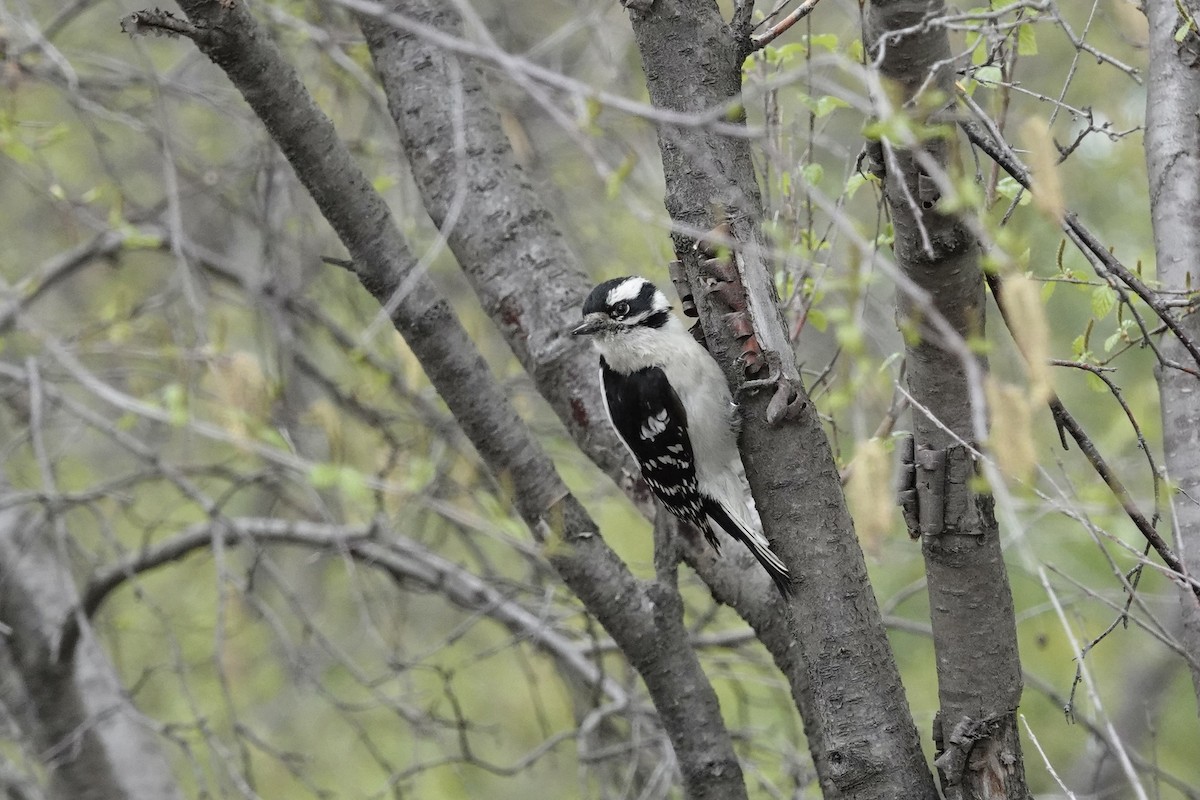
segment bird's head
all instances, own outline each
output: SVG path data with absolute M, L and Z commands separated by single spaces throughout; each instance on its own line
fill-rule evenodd
M 572 330 L 573 335 L 587 335 L 596 337 L 597 343 L 614 342 L 619 338 L 634 333 L 663 328 L 671 319 L 671 306 L 665 295 L 646 279 L 636 276 L 629 276 L 610 280 L 600 284 L 591 291 L 583 306 L 583 322 Z

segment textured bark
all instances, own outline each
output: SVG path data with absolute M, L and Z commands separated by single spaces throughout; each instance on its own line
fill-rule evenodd
M 512 487 L 517 510 L 542 543 L 549 562 L 617 643 L 643 678 L 675 751 L 688 798 L 745 798 L 742 774 L 712 688 L 691 649 L 669 646 L 683 635 L 681 614 L 657 584 L 640 584 L 598 534 L 598 528 L 560 480 L 553 465 L 521 420 L 451 309 L 426 276 L 414 272 L 416 263 L 387 209 L 281 53 L 240 3 L 227 9 L 206 0 L 186 0 L 180 5 L 202 32 L 195 40 L 201 51 L 223 69 L 264 124 L 351 255 L 356 276 L 381 304 L 391 304 L 394 324 L 492 473 Z
M 1013 603 L 990 497 L 968 497 L 965 510 L 950 508 L 950 481 L 944 481 L 931 495 L 939 507 L 921 510 L 921 519 L 945 519 L 922 537 L 922 549 L 926 564 L 937 667 L 940 709 L 933 730 L 943 788 L 947 798 L 1027 798 L 1016 713 L 1022 688 Z M 985 306 L 977 242 L 962 220 L 935 211 L 935 170 L 952 171 L 953 140 L 926 141 L 920 153 L 893 148 L 894 158 L 886 159 L 885 192 L 895 231 L 895 257 L 901 271 L 930 295 L 934 308 L 964 339 L 983 335 Z M 907 383 L 914 399 L 932 414 L 912 413 L 917 461 L 945 459 L 946 475 L 961 470 L 966 455 L 958 440 L 973 441 L 968 378 L 962 361 L 916 310 L 912 298 L 899 291 L 897 301 L 901 324 L 911 324 L 920 335 L 906 346 Z M 952 56 L 944 27 L 917 25 L 945 13 L 941 0 L 872 0 L 868 14 L 866 35 L 884 78 L 900 90 L 891 96 L 910 102 L 925 84 L 953 98 Z M 899 37 L 887 32 L 907 28 L 914 31 Z M 928 84 L 933 69 L 939 72 Z
M 0 682 L 0 696 L 29 740 L 35 743 L 48 777 L 46 797 L 61 800 L 171 800 L 182 797 L 159 743 L 122 689 L 113 666 L 95 639 L 85 633 L 69 662 L 58 663 L 57 655 L 63 620 L 77 609 L 79 599 L 71 573 L 56 555 L 49 540 L 53 533 L 43 517 L 12 507 L 0 511 L 0 622 L 12 629 L 12 634 L 0 640 L 0 664 L 6 668 Z
M 595 351 L 575 341 L 564 350 L 561 335 L 578 322 L 582 300 L 591 286 L 574 254 L 567 248 L 549 210 L 536 195 L 514 157 L 475 63 L 445 50 L 414 32 L 417 23 L 459 36 L 461 23 L 451 4 L 406 0 L 390 5 L 402 18 L 383 19 L 363 15 L 360 20 L 416 183 L 433 222 L 439 227 L 486 309 L 541 392 L 584 452 L 632 495 L 644 511 L 652 507 L 646 491 L 631 485 L 624 477 L 635 469 L 601 409 Z M 811 690 L 793 631 L 779 602 L 777 591 L 755 562 L 715 556 L 707 546 L 693 542 L 683 548 L 683 559 L 699 573 L 717 600 L 732 607 L 752 627 L 787 680 L 802 719 L 815 761 L 823 767 L 825 749 L 813 721 Z M 826 780 L 826 796 L 833 799 L 836 789 Z M 446 223 L 457 207 L 453 226 Z
M 797 579 L 792 624 L 813 695 L 819 747 L 815 760 L 825 794 L 857 798 L 933 798 L 937 794 L 925 762 L 845 503 L 830 448 L 816 413 L 801 391 L 797 414 L 773 427 L 765 423 L 770 391 L 743 398 L 743 459 L 768 538 Z M 770 274 L 752 257 L 763 250 L 758 225 L 762 209 L 748 142 L 703 128 L 661 125 L 658 133 L 666 180 L 666 206 L 676 226 L 675 250 L 688 272 L 710 348 L 734 384 L 740 383 L 739 346 L 699 285 L 694 233 L 714 227 L 713 208 L 719 205 L 730 218 L 733 235 L 750 258 L 744 281 L 751 296 L 770 284 Z M 629 7 L 652 103 L 659 108 L 692 113 L 709 113 L 738 101 L 744 46 L 724 22 L 715 3 L 657 0 L 645 10 Z M 759 335 L 770 341 L 786 340 L 778 313 L 769 300 L 754 320 Z M 786 372 L 793 358 L 790 348 L 779 354 Z
M 1200 85 L 1200 49 L 1194 29 L 1180 42 L 1175 42 L 1175 33 L 1183 23 L 1174 0 L 1147 0 L 1144 8 L 1150 24 L 1145 143 L 1158 279 L 1163 291 L 1195 290 L 1200 284 L 1197 254 L 1200 250 Z M 1200 580 L 1200 506 L 1194 500 L 1200 493 L 1200 380 L 1180 370 L 1160 367 L 1158 373 L 1166 470 L 1174 488 L 1171 498 L 1177 553 L 1190 578 Z M 1200 600 L 1184 586 L 1179 593 L 1183 616 L 1183 643 L 1195 664 L 1200 664 Z M 1163 356 L 1178 363 L 1187 361 L 1185 348 L 1176 336 L 1165 337 L 1161 345 Z M 1192 311 L 1180 319 L 1180 326 L 1193 342 L 1200 342 L 1200 316 Z M 1192 668 L 1192 681 L 1200 699 L 1200 669 Z
M 597 386 L 595 358 L 579 358 L 587 348 L 569 332 L 578 321 L 581 299 L 590 287 L 578 259 L 570 250 L 549 209 L 539 199 L 524 172 L 518 166 L 475 63 L 375 17 L 360 15 L 359 19 L 427 213 L 443 235 L 485 309 L 548 402 L 555 408 L 575 440 L 588 443 L 588 454 L 611 474 L 627 464 L 627 453 L 606 421 Z M 405 18 L 460 37 L 461 24 L 453 1 L 404 0 L 389 7 Z

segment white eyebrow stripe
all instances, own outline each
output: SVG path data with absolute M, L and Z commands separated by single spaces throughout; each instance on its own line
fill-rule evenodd
M 631 301 L 639 296 L 643 288 L 647 283 L 646 279 L 639 277 L 634 277 L 625 281 L 609 291 L 607 298 L 607 304 L 610 306 L 622 301 Z

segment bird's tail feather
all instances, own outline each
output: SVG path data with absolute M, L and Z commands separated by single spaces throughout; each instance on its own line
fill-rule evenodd
M 768 574 L 783 596 L 788 597 L 792 594 L 793 579 L 785 565 L 771 549 L 769 543 L 763 534 L 747 525 L 738 515 L 732 514 L 719 502 L 706 498 L 704 510 L 708 517 L 731 536 L 744 544 L 752 553 Z

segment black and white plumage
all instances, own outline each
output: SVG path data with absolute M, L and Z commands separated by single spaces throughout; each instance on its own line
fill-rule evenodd
M 583 307 L 583 321 L 572 333 L 591 336 L 600 354 L 601 380 L 610 421 L 638 463 L 646 484 L 671 513 L 699 528 L 713 547 L 719 551 L 718 528 L 746 545 L 784 595 L 791 593 L 791 575 L 765 539 L 742 477 L 744 473 L 736 442 L 735 406 L 720 367 L 674 315 L 664 294 L 642 277 L 613 278 L 592 290 Z

